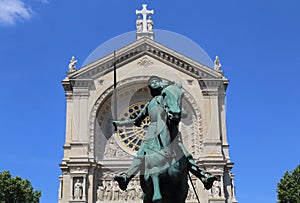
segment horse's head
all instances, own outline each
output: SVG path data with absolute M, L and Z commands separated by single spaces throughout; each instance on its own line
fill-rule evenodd
M 176 84 L 174 85 L 170 85 L 163 89 L 162 93 L 164 104 L 165 111 L 167 114 L 168 120 L 170 120 L 172 122 L 179 122 L 181 119 L 181 103 L 183 92 L 181 89 L 182 85 L 180 84 Z

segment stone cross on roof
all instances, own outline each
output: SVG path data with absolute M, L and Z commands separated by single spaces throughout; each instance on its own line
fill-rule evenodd
M 143 9 L 141 10 L 136 10 L 136 13 L 137 15 L 140 14 L 143 16 L 142 23 L 143 21 L 142 32 L 147 32 L 147 15 L 152 14 L 153 16 L 154 12 L 153 10 L 147 10 L 147 4 L 142 4 Z

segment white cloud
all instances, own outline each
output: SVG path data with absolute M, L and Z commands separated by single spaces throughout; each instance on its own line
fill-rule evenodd
M 22 1 L 20 0 L 0 0 L 0 24 L 7 25 L 14 25 L 17 21 L 21 21 L 28 20 L 31 18 L 33 12 L 32 12 L 31 8 Z M 44 1 L 46 0 L 42 0 Z

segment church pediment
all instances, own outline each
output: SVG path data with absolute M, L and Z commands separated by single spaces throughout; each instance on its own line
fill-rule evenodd
M 87 65 L 76 71 L 68 75 L 69 80 L 81 80 L 96 79 L 103 75 L 107 74 L 113 71 L 114 67 L 114 62 L 116 62 L 117 69 L 135 60 L 139 60 L 137 65 L 144 66 L 152 66 L 151 61 L 147 60 L 147 58 L 152 58 L 161 62 L 198 80 L 226 80 L 221 73 L 210 68 L 200 63 L 158 43 L 148 38 L 142 38 L 120 49 L 115 51 L 116 55 L 114 59 L 114 52 L 92 63 Z

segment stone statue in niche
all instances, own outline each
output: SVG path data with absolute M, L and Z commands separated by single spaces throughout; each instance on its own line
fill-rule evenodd
M 83 190 L 82 188 L 82 184 L 78 178 L 76 182 L 74 185 L 74 198 L 77 200 L 82 198 L 82 194 Z
M 220 185 L 219 181 L 215 181 L 213 184 L 212 189 L 212 197 L 220 197 Z

